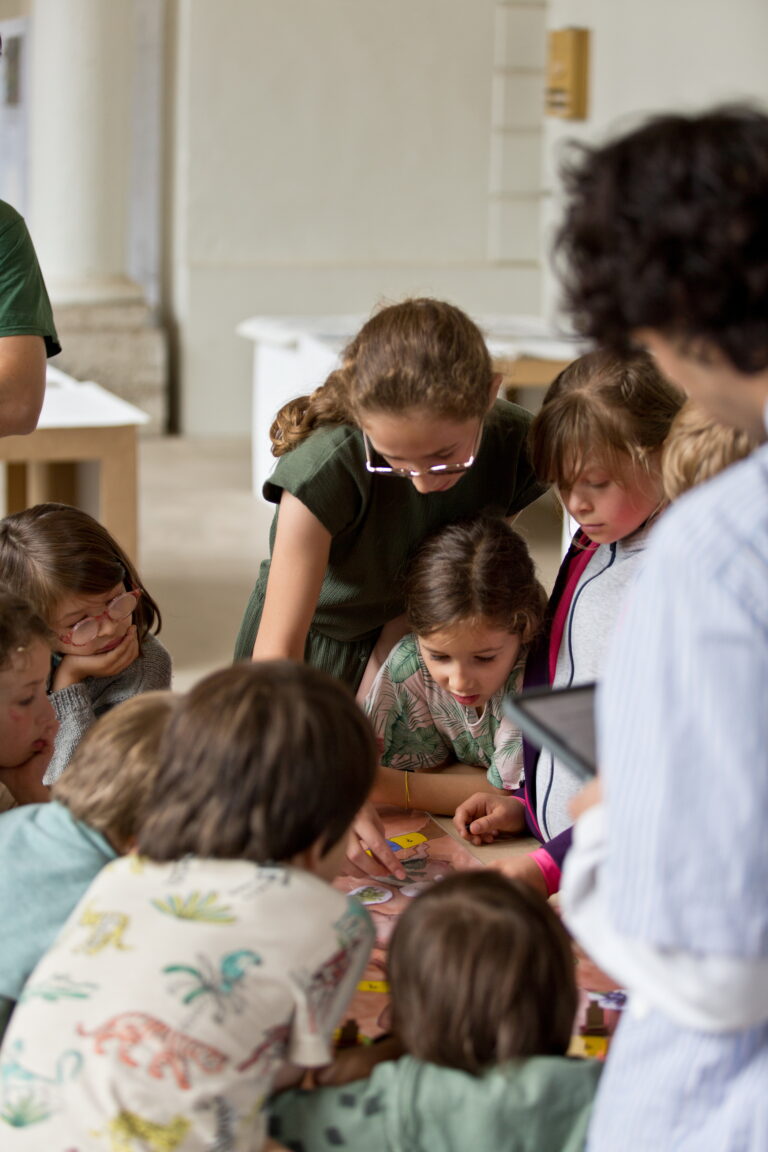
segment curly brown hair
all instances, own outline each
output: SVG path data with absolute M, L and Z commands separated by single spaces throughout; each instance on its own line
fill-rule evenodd
M 372 316 L 342 353 L 342 366 L 330 374 L 325 383 L 310 395 L 297 398 L 281 408 L 270 430 L 273 454 L 278 457 L 292 450 L 318 427 L 325 424 L 356 424 L 362 412 L 400 413 L 409 409 L 427 409 L 439 416 L 460 421 L 486 415 L 494 369 L 480 329 L 462 310 L 448 303 L 428 298 L 416 298 L 385 307 Z
M 539 1055 L 564 1055 L 568 1047 L 577 1005 L 573 955 L 568 935 L 546 902 L 525 884 L 513 882 L 489 869 L 453 874 L 418 896 L 399 918 L 392 937 L 388 957 L 393 1029 L 409 1054 L 420 1060 L 477 1074 L 502 1061 Z
M 580 331 L 600 343 L 625 347 L 636 331 L 647 327 L 667 334 L 691 356 L 704 355 L 708 345 L 717 349 L 742 373 L 757 373 L 768 365 L 768 115 L 748 106 L 723 106 L 698 115 L 662 115 L 600 148 L 575 146 L 575 154 L 563 169 L 569 202 L 556 246 L 562 259 L 566 305 Z

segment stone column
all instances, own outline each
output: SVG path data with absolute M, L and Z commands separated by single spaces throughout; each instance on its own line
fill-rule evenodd
M 137 149 L 160 149 L 160 138 L 147 133 L 137 139 L 136 124 L 149 113 L 162 121 L 163 87 L 142 88 L 143 70 L 161 61 L 164 0 L 30 0 L 29 137 L 29 189 L 27 218 L 51 297 L 63 351 L 57 363 L 77 379 L 92 379 L 150 414 L 152 431 L 165 428 L 168 382 L 167 341 L 141 286 L 128 276 L 130 215 L 136 198 Z M 156 55 L 139 48 L 148 20 L 157 22 Z M 145 228 L 156 228 L 158 221 L 146 219 Z
M 29 143 L 30 171 L 29 222 L 51 294 L 59 304 L 142 298 L 140 290 L 125 274 L 132 103 L 133 17 L 131 0 L 33 0 L 31 16 L 31 59 L 29 93 Z

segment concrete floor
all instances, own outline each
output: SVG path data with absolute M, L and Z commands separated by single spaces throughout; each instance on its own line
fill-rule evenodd
M 174 659 L 174 687 L 183 691 L 207 672 L 230 662 L 243 609 L 254 583 L 259 565 L 268 552 L 268 532 L 273 510 L 250 490 L 250 444 L 248 440 L 195 439 L 183 437 L 143 437 L 140 448 L 140 550 L 138 568 L 143 580 L 160 607 L 163 618 L 162 639 Z M 529 543 L 544 586 L 549 590 L 559 565 L 560 519 L 552 496 L 546 496 L 521 515 L 517 526 Z

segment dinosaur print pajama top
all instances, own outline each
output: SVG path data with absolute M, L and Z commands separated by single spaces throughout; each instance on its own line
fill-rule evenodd
M 210 1148 L 254 1152 L 262 1147 L 266 1129 L 262 1106 L 283 1063 L 316 1067 L 330 1061 L 332 1036 L 364 968 L 374 936 L 366 909 L 307 872 L 287 867 L 188 857 L 172 864 L 127 855 L 105 867 L 75 909 L 55 943 L 35 969 L 19 999 L 0 1052 L 0 1145 L 4 1151 L 88 1152 L 139 1147 L 168 1152 L 192 1152 Z

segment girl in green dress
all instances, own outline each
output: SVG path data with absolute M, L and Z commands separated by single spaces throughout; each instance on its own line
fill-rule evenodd
M 270 535 L 270 558 L 264 562 L 245 613 L 236 647 L 237 659 L 293 658 L 319 667 L 358 689 L 382 629 L 403 614 L 402 580 L 411 554 L 427 535 L 452 522 L 492 510 L 509 517 L 542 493 L 529 462 L 526 444 L 530 413 L 497 397 L 499 383 L 481 332 L 465 313 L 446 302 L 414 298 L 376 312 L 344 351 L 341 365 L 319 389 L 282 407 L 272 428 L 273 451 L 280 459 L 263 492 L 277 507 Z M 392 864 L 380 829 L 368 824 L 366 844 Z M 384 633 L 391 645 L 406 629 Z M 367 866 L 370 858 L 360 851 L 357 860 Z

